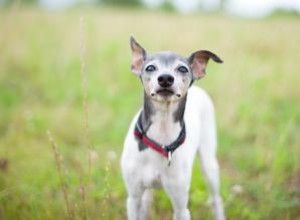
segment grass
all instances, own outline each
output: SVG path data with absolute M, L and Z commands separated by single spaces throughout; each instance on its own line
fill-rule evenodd
M 187 55 L 198 49 L 208 49 L 219 55 L 226 62 L 221 65 L 210 62 L 207 76 L 196 84 L 206 89 L 213 99 L 216 107 L 219 133 L 219 158 L 221 166 L 222 188 L 228 219 L 256 219 L 291 220 L 300 219 L 300 138 L 299 134 L 300 126 L 300 52 L 298 45 L 300 34 L 300 21 L 298 17 L 273 17 L 262 20 L 243 20 L 229 16 L 204 14 L 186 16 L 169 13 L 111 9 L 56 12 L 49 12 L 33 9 L 21 9 L 17 11 L 0 11 L 0 161 L 0 219 L 66 219 L 68 215 L 60 179 L 55 160 L 46 132 L 50 130 L 55 141 L 60 159 L 71 211 L 77 219 L 126 219 L 125 204 L 126 194 L 119 167 L 119 162 L 123 140 L 132 116 L 142 103 L 142 89 L 137 78 L 130 71 L 129 37 L 132 32 L 147 50 L 153 51 L 170 49 Z M 204 179 L 195 163 L 189 204 L 193 219 L 213 219 L 206 201 L 208 195 Z M 164 192 L 158 192 L 151 215 L 152 219 L 170 219 L 172 215 L 171 205 Z M 87 88 L 88 118 L 83 105 L 84 96 L 81 77 L 82 59 L 86 62 L 84 68 Z M 82 58 L 80 19 L 83 15 L 84 21 L 85 52 Z M 87 145 L 90 150 L 91 170 L 89 164 Z M 86 134 L 86 120 L 88 120 L 88 134 Z

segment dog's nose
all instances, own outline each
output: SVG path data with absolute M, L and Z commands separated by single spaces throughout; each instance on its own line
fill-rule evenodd
M 160 75 L 158 78 L 158 83 L 160 86 L 164 88 L 172 86 L 174 82 L 174 77 L 172 75 L 166 74 L 162 74 L 164 75 Z

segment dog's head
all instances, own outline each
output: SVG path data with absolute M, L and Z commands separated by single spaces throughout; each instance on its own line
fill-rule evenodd
M 175 101 L 180 99 L 185 96 L 189 87 L 193 82 L 193 81 L 201 78 L 205 76 L 205 70 L 209 59 L 222 64 L 222 60 L 212 52 L 204 50 L 200 50 L 193 53 L 187 58 L 172 52 L 160 52 L 156 54 L 149 55 L 141 45 L 131 36 L 130 41 L 132 53 L 132 64 L 131 71 L 140 77 L 146 93 L 152 100 L 161 101 Z

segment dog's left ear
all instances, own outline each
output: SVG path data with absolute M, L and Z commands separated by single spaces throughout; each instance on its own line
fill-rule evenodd
M 216 62 L 218 63 L 222 63 L 223 61 L 215 54 L 209 51 L 205 50 L 199 50 L 190 55 L 189 59 L 188 57 L 188 63 L 189 61 L 192 70 L 193 76 L 195 79 L 199 79 L 203 77 L 204 77 L 206 69 L 207 64 L 210 58 Z
M 146 52 L 144 48 L 135 40 L 133 36 L 131 36 L 130 39 L 130 44 L 132 52 L 132 61 L 131 68 L 132 72 L 136 74 L 136 75 L 140 75 L 143 67 L 144 62 L 146 58 Z

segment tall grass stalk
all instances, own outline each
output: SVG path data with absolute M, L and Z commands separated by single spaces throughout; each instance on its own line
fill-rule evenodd
M 85 22 L 83 17 L 81 16 L 79 21 L 80 25 L 79 30 L 80 28 L 80 65 L 81 85 L 83 97 L 84 118 L 84 142 L 87 149 L 88 155 L 88 179 L 90 182 L 91 174 L 91 165 L 92 161 L 91 156 L 91 150 L 89 132 L 89 122 L 88 124 L 89 118 L 88 105 L 87 96 L 87 92 L 88 86 L 87 81 L 86 64 L 85 60 L 86 52 L 86 48 L 85 27 Z
M 84 111 L 84 142 L 87 150 L 88 168 L 88 174 L 87 183 L 90 183 L 91 178 L 92 166 L 92 160 L 90 140 L 89 131 L 89 117 L 88 104 L 87 97 L 88 85 L 87 81 L 86 64 L 85 60 L 86 54 L 86 47 L 85 22 L 83 16 L 81 16 L 79 20 L 80 43 L 80 66 L 81 86 L 82 90 L 83 98 L 82 102 Z M 86 193 L 86 184 L 85 186 L 83 181 L 80 186 L 81 209 L 81 215 L 83 220 L 87 219 Z
M 65 200 L 67 214 L 69 219 L 74 219 L 74 214 L 72 210 L 72 208 L 70 204 L 69 199 L 67 185 L 65 178 L 65 175 L 63 163 L 63 158 L 61 154 L 59 153 L 57 145 L 49 130 L 47 132 L 48 138 L 51 144 L 55 160 L 56 166 L 58 173 L 62 191 L 63 192 L 64 202 Z
M 109 174 L 110 163 L 108 160 L 105 167 L 104 180 L 104 185 L 105 183 L 104 192 L 104 200 L 103 198 L 101 206 L 102 208 L 102 218 L 104 218 L 107 211 L 108 205 L 109 193 L 108 194 L 109 190 L 109 178 L 108 174 Z
M 86 200 L 85 186 L 82 183 L 80 186 L 79 192 L 80 190 L 81 206 L 81 216 L 83 220 L 87 220 L 87 215 Z

